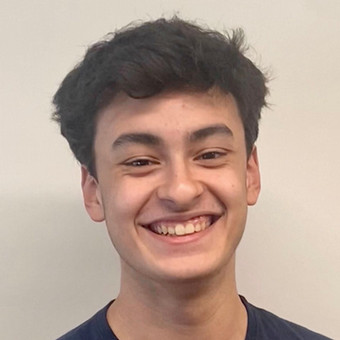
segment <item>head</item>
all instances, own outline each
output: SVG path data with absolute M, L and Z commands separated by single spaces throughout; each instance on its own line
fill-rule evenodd
M 83 60 L 66 77 L 54 97 L 53 102 L 56 108 L 53 118 L 60 123 L 61 132 L 68 142 L 76 158 L 92 175 L 96 177 L 94 142 L 98 112 L 106 107 L 121 93 L 135 99 L 148 98 L 166 92 L 207 92 L 214 88 L 225 94 L 232 94 L 235 99 L 244 130 L 246 151 L 249 156 L 258 135 L 258 123 L 267 92 L 265 75 L 244 55 L 245 49 L 243 31 L 234 30 L 231 35 L 224 35 L 215 31 L 208 30 L 174 17 L 169 20 L 161 19 L 136 26 L 131 25 L 111 35 L 105 40 L 90 47 Z
M 91 47 L 82 62 L 66 77 L 54 98 L 56 109 L 54 118 L 60 122 L 62 134 L 66 137 L 76 157 L 82 165 L 82 186 L 85 205 L 90 217 L 96 221 L 105 221 L 112 241 L 121 258 L 124 285 L 142 275 L 164 281 L 211 277 L 225 270 L 232 285 L 234 268 L 233 262 L 235 250 L 241 238 L 245 225 L 248 205 L 255 204 L 260 187 L 256 150 L 253 146 L 258 134 L 258 122 L 266 94 L 265 77 L 243 53 L 243 36 L 241 31 L 234 31 L 231 37 L 199 27 L 176 18 L 169 20 L 163 19 L 125 28 Z

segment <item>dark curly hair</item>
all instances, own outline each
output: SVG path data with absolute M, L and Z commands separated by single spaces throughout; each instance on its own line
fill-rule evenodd
M 265 75 L 245 56 L 244 37 L 242 30 L 235 30 L 229 35 L 206 29 L 173 16 L 170 20 L 164 18 L 138 25 L 131 25 L 108 36 L 106 40 L 98 42 L 89 48 L 83 60 L 66 76 L 53 99 L 56 110 L 53 114 L 53 119 L 60 123 L 61 133 L 67 140 L 75 156 L 82 165 L 86 166 L 91 174 L 95 175 L 94 153 L 93 148 L 96 124 L 96 113 L 111 101 L 117 93 L 122 92 L 133 98 L 145 98 L 153 96 L 163 91 L 206 91 L 214 87 L 226 93 L 231 93 L 236 99 L 245 132 L 247 152 L 249 154 L 258 135 L 258 122 L 267 92 Z

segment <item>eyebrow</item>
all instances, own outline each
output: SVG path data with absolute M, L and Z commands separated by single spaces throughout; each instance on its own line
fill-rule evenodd
M 196 142 L 204 139 L 213 135 L 219 134 L 231 137 L 233 137 L 233 134 L 230 128 L 223 124 L 218 124 L 210 126 L 194 131 L 189 136 L 189 141 L 192 142 Z
M 151 146 L 159 146 L 164 144 L 163 140 L 159 137 L 155 135 L 148 133 L 126 133 L 128 134 L 123 134 L 118 137 L 113 143 L 113 148 L 117 148 L 126 144 L 141 144 Z M 214 135 L 218 134 L 226 136 L 233 136 L 232 131 L 226 125 L 222 124 L 218 124 L 209 126 L 196 130 L 189 134 L 188 138 L 189 142 L 197 142 Z
M 152 134 L 146 133 L 126 133 L 128 134 L 123 134 L 118 137 L 113 143 L 113 148 L 115 148 L 121 146 L 125 144 L 141 144 L 153 146 L 158 146 L 162 144 L 162 139 Z

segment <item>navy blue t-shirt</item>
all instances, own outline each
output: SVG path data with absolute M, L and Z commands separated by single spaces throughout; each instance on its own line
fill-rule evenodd
M 245 340 L 322 340 L 331 339 L 311 331 L 303 327 L 278 317 L 275 315 L 267 311 L 251 305 L 245 298 L 241 296 L 241 299 L 246 308 L 248 316 L 248 323 L 246 336 Z M 87 321 L 58 339 L 56 340 L 119 340 L 110 328 L 106 318 L 107 311 L 112 302 L 111 302 L 103 308 Z

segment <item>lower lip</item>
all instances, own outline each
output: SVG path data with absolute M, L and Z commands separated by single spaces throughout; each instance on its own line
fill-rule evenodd
M 199 232 L 194 232 L 196 233 L 180 236 L 170 236 L 158 234 L 148 229 L 143 227 L 143 229 L 147 231 L 152 237 L 162 242 L 169 244 L 177 245 L 190 243 L 195 242 L 204 237 L 211 232 L 214 228 L 217 221 L 215 221 L 215 222 L 204 230 Z

